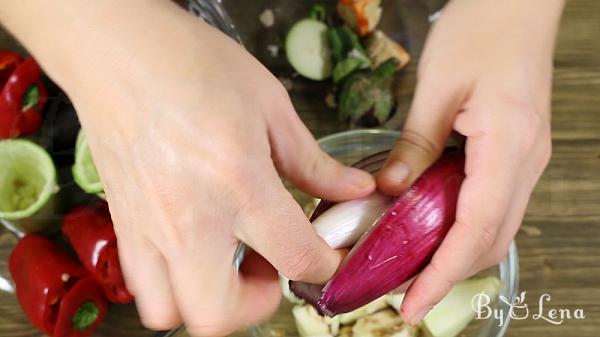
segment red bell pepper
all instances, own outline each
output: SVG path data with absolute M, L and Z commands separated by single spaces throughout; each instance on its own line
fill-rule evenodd
M 41 79 L 42 70 L 33 58 L 29 57 L 16 66 L 12 73 L 6 81 L 0 93 L 0 138 L 8 138 L 17 137 L 21 135 L 28 135 L 37 131 L 41 124 L 41 113 L 46 102 L 47 98 L 47 91 Z
M 107 203 L 103 202 L 93 207 L 81 207 L 73 210 L 65 217 L 62 227 L 62 231 L 75 250 L 80 260 L 88 271 L 102 287 L 107 298 L 114 303 L 130 303 L 134 298 L 128 291 L 125 285 L 118 256 L 117 241 Z
M 19 54 L 9 51 L 0 51 L 0 92 L 3 87 L 16 68 L 18 64 L 22 63 L 22 58 Z M 16 120 L 14 114 L 0 113 L 0 139 L 5 138 L 16 136 L 15 134 L 11 135 L 9 130 L 17 130 Z
M 0 88 L 2 88 L 6 82 L 17 66 L 19 64 L 23 61 L 20 55 L 14 52 L 0 50 Z
M 107 310 L 107 304 L 100 288 L 86 272 L 83 267 L 57 244 L 43 237 L 35 235 L 27 235 L 19 241 L 9 257 L 9 269 L 15 284 L 18 301 L 27 316 L 34 325 L 47 335 L 54 337 L 82 337 L 91 335 L 105 317 Z

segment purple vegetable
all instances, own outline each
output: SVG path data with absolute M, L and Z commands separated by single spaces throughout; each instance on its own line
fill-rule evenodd
M 417 180 L 411 188 L 396 199 L 380 219 L 357 243 L 343 262 L 337 273 L 325 286 L 291 281 L 290 288 L 295 294 L 314 306 L 321 314 L 332 316 L 340 313 L 349 312 L 362 306 L 393 290 L 419 273 L 428 263 L 454 222 L 458 195 L 464 176 L 464 152 L 455 150 L 447 152 Z

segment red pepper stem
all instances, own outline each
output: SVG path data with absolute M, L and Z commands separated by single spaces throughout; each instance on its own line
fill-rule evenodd
M 82 331 L 88 328 L 94 324 L 98 318 L 100 312 L 98 308 L 94 302 L 84 302 L 79 308 L 73 317 L 72 322 L 74 330 Z

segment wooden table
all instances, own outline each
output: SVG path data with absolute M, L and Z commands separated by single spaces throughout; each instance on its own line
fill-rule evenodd
M 552 307 L 581 308 L 585 310 L 587 319 L 579 321 L 570 321 L 561 326 L 553 326 L 541 320 L 528 320 L 513 322 L 508 336 L 600 336 L 600 9 L 600 1 L 592 0 L 569 1 L 563 19 L 559 36 L 555 60 L 555 73 L 553 103 L 553 157 L 531 199 L 524 225 L 540 229 L 541 235 L 529 235 L 524 231 L 518 235 L 517 240 L 521 262 L 521 290 L 527 290 L 530 298 L 538 298 L 544 292 L 552 295 Z
M 551 303 L 544 307 L 545 312 L 552 308 L 584 309 L 585 320 L 571 320 L 557 326 L 542 320 L 530 319 L 512 322 L 507 335 L 513 337 L 600 337 L 600 0 L 570 0 L 567 6 L 561 27 L 556 54 L 553 105 L 553 158 L 532 196 L 522 230 L 517 237 L 520 261 L 520 289 L 527 292 L 527 302 L 532 313 L 538 312 L 537 299 L 546 292 L 552 296 Z M 240 6 L 240 0 L 225 0 L 226 7 L 240 29 L 249 49 L 278 75 L 285 77 L 290 76 L 289 69 L 282 61 L 271 58 L 265 48 L 259 48 L 260 41 L 281 41 L 277 34 L 264 29 L 258 24 L 257 15 L 268 6 L 266 0 L 251 1 L 257 6 Z M 324 87 L 309 85 L 300 80 L 295 80 L 291 95 L 302 118 L 317 137 L 345 129 L 333 112 L 327 109 L 323 103 Z M 399 90 L 400 98 L 399 113 L 385 127 L 399 128 L 409 105 L 415 81 L 415 61 L 401 75 Z M 419 55 L 427 28 L 412 16 L 403 16 L 402 27 L 415 38 L 410 49 L 414 57 Z M 436 1 L 417 1 L 407 0 L 402 4 L 425 17 L 427 6 L 437 6 Z M 298 1 L 287 1 L 286 6 L 292 9 L 289 13 L 275 13 L 279 15 L 297 15 Z M 6 34 L 0 31 L 0 47 L 14 46 Z M 9 333 L 0 333 L 0 337 L 14 337 Z M 11 324 L 1 317 L 0 324 Z
M 584 309 L 585 320 L 571 320 L 557 326 L 542 320 L 529 319 L 511 322 L 507 337 L 600 337 L 600 0 L 570 0 L 567 5 L 559 32 L 555 61 L 553 108 L 553 158 L 531 197 L 523 227 L 516 238 L 520 260 L 520 289 L 527 292 L 526 301 L 532 314 L 539 312 L 538 301 L 541 295 L 547 293 L 551 295 L 551 302 L 544 304 L 544 313 L 553 308 Z M 335 113 L 325 108 L 323 102 L 324 90 L 320 87 L 307 87 L 302 80 L 294 80 L 294 88 L 290 93 L 300 115 L 317 138 L 345 128 L 337 119 Z M 224 1 L 250 49 L 277 74 L 289 75 L 289 67 L 269 56 L 261 41 L 277 40 L 257 24 L 257 16 L 265 8 L 272 7 L 269 1 L 253 1 L 264 5 L 251 8 L 236 6 L 236 1 Z M 405 12 L 412 14 L 401 17 L 401 25 L 413 39 L 411 49 L 412 56 L 418 56 L 427 29 L 419 15 L 424 16 L 426 8 L 437 8 L 439 1 L 411 1 L 401 2 Z M 416 67 L 414 62 L 401 74 L 399 114 L 385 126 L 391 128 L 400 127 L 413 93 Z M 292 1 L 280 1 L 296 15 L 298 10 Z M 275 15 L 286 15 L 276 10 Z

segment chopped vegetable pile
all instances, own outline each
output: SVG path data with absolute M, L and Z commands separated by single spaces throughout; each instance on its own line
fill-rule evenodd
M 475 317 L 471 304 L 473 297 L 478 294 L 484 293 L 492 299 L 497 298 L 502 285 L 499 279 L 495 277 L 472 278 L 456 284 L 445 298 L 435 306 L 418 326 L 411 326 L 403 322 L 399 314 L 404 294 L 387 294 L 353 311 L 330 317 L 320 316 L 314 307 L 305 303 L 290 292 L 288 286 L 288 280 L 280 275 L 283 292 L 286 299 L 293 304 L 292 312 L 298 332 L 301 337 L 415 337 L 419 336 L 442 337 L 457 337 Z
M 376 28 L 382 15 L 380 0 L 340 0 L 337 7 L 338 17 L 331 17 L 323 5 L 314 5 L 308 16 L 295 23 L 289 31 L 286 40 L 286 55 L 291 66 L 301 75 L 311 80 L 322 81 L 331 79 L 332 89 L 336 94 L 335 103 L 327 96 L 327 106 L 338 108 L 340 118 L 353 126 L 364 126 L 371 127 L 384 124 L 392 115 L 396 102 L 393 85 L 396 72 L 404 67 L 410 60 L 410 56 L 403 47 Z

